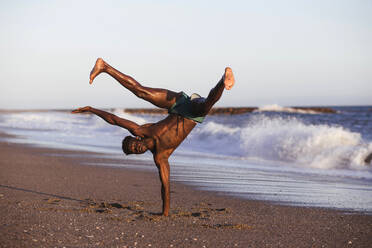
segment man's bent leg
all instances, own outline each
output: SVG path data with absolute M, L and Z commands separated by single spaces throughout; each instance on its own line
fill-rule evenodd
M 129 90 L 137 96 L 153 104 L 158 107 L 168 109 L 176 102 L 179 93 L 174 92 L 169 90 L 157 88 L 152 88 L 143 86 L 131 77 L 122 73 L 111 66 L 102 59 L 98 58 L 94 67 L 91 72 L 90 77 L 90 83 L 92 83 L 96 76 L 103 72 L 107 73 L 114 78 L 123 86 Z

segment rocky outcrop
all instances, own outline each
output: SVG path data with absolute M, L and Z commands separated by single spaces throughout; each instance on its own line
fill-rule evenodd
M 228 107 L 226 108 L 212 108 L 209 113 L 209 115 L 223 115 L 221 114 L 227 115 L 231 115 L 247 113 L 253 112 L 253 111 L 259 109 L 255 107 L 237 107 L 239 108 L 233 107 Z M 125 109 L 124 112 L 136 114 L 140 113 L 141 114 L 167 114 L 168 112 L 167 110 L 163 109 L 143 108 L 134 108 L 132 109 Z
M 334 109 L 322 107 L 291 107 L 294 109 L 302 110 L 306 110 L 313 111 L 319 113 L 336 113 L 338 112 L 334 110 Z
M 165 109 L 155 108 L 128 108 L 123 110 L 125 111 L 123 112 L 134 114 L 166 114 L 169 112 Z
M 212 108 L 209 113 L 209 115 L 234 115 L 239 114 L 250 113 L 259 109 L 256 107 L 224 107 L 222 108 Z M 164 109 L 154 108 L 128 108 L 130 109 L 125 109 L 124 112 L 136 114 L 167 114 L 168 111 Z M 336 111 L 330 108 L 318 107 L 293 107 L 293 109 L 305 110 L 312 111 L 318 113 L 336 113 Z
M 209 115 L 220 115 L 218 114 L 231 115 L 240 114 L 249 113 L 254 111 L 258 109 L 257 107 L 227 107 L 223 108 L 212 108 L 209 113 Z

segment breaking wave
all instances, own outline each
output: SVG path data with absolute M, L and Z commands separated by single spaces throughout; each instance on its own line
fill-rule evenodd
M 306 124 L 302 121 L 294 117 L 271 117 L 260 115 L 251 116 L 243 126 L 239 127 L 233 127 L 214 122 L 210 122 L 201 126 L 192 134 L 192 138 L 202 151 L 221 155 L 237 156 L 246 159 L 257 159 L 269 161 L 278 161 L 295 165 L 314 168 L 329 169 L 333 168 L 362 169 L 367 167 L 364 161 L 367 155 L 372 152 L 372 143 L 363 140 L 361 134 L 350 131 L 340 126 Z
M 223 117 L 209 118 L 202 125 L 198 125 L 176 152 L 197 154 L 206 156 L 231 158 L 241 160 L 257 160 L 277 165 L 281 164 L 324 169 L 344 169 L 361 170 L 372 167 L 365 164 L 364 160 L 372 151 L 372 140 L 365 140 L 360 133 L 350 131 L 344 127 L 328 124 L 309 124 L 295 116 L 287 116 L 279 114 L 269 115 L 262 113 L 258 113 L 241 116 L 232 116 L 228 118 L 230 124 L 223 123 Z M 29 112 L 0 115 L 0 128 L 5 128 L 6 132 L 27 137 L 33 142 L 55 143 L 63 145 L 75 145 L 83 147 L 102 147 L 120 153 L 121 140 L 129 133 L 123 129 L 108 124 L 94 115 L 74 115 L 64 112 L 45 111 L 47 112 Z M 152 116 L 128 114 L 117 108 L 113 113 L 140 124 L 158 121 Z
M 256 110 L 253 112 L 283 112 L 292 113 L 309 114 L 319 114 L 319 111 L 317 111 L 309 109 L 300 109 L 289 107 L 283 107 L 276 104 L 271 104 L 273 105 L 265 105 L 261 107 L 260 107 Z

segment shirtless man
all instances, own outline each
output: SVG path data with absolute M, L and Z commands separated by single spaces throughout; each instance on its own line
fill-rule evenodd
M 110 113 L 88 106 L 74 110 L 72 113 L 90 112 L 100 117 L 110 124 L 119 126 L 128 130 L 135 137 L 129 136 L 125 137 L 122 143 L 122 148 L 125 154 L 141 154 L 149 150 L 153 153 L 154 161 L 158 169 L 161 182 L 161 194 L 163 203 L 162 212 L 163 216 L 168 216 L 170 207 L 170 185 L 169 181 L 170 171 L 168 159 L 173 152 L 187 136 L 196 125 L 197 122 L 201 123 L 212 107 L 220 98 L 225 88 L 230 91 L 234 84 L 234 77 L 231 68 L 227 67 L 222 77 L 215 87 L 210 92 L 207 98 L 203 98 L 196 94 L 194 94 L 190 97 L 183 92 L 177 93 L 169 90 L 156 88 L 151 88 L 143 86 L 131 77 L 120 72 L 108 64 L 103 59 L 98 58 L 95 65 L 90 74 L 90 83 L 91 85 L 96 76 L 103 72 L 107 73 L 119 82 L 123 86 L 132 92 L 137 96 L 153 104 L 158 107 L 167 109 L 169 114 L 166 118 L 156 123 L 151 123 L 139 125 L 129 120 L 118 117 Z

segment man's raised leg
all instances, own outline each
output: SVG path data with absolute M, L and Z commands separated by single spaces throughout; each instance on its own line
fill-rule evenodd
M 226 66 L 224 74 L 215 87 L 211 89 L 209 93 L 207 98 L 200 101 L 195 101 L 193 106 L 194 110 L 194 114 L 197 116 L 202 116 L 207 115 L 209 111 L 213 106 L 220 98 L 221 97 L 224 90 L 225 89 L 230 90 L 233 86 L 235 82 L 234 76 L 231 68 Z
M 91 85 L 96 76 L 103 72 L 107 73 L 114 78 L 123 86 L 129 90 L 137 96 L 153 104 L 158 107 L 163 108 L 169 109 L 176 101 L 179 95 L 180 94 L 169 90 L 157 88 L 152 88 L 143 86 L 130 76 L 124 74 L 114 68 L 107 63 L 102 59 L 98 58 L 95 65 L 92 70 L 90 74 L 90 83 Z

